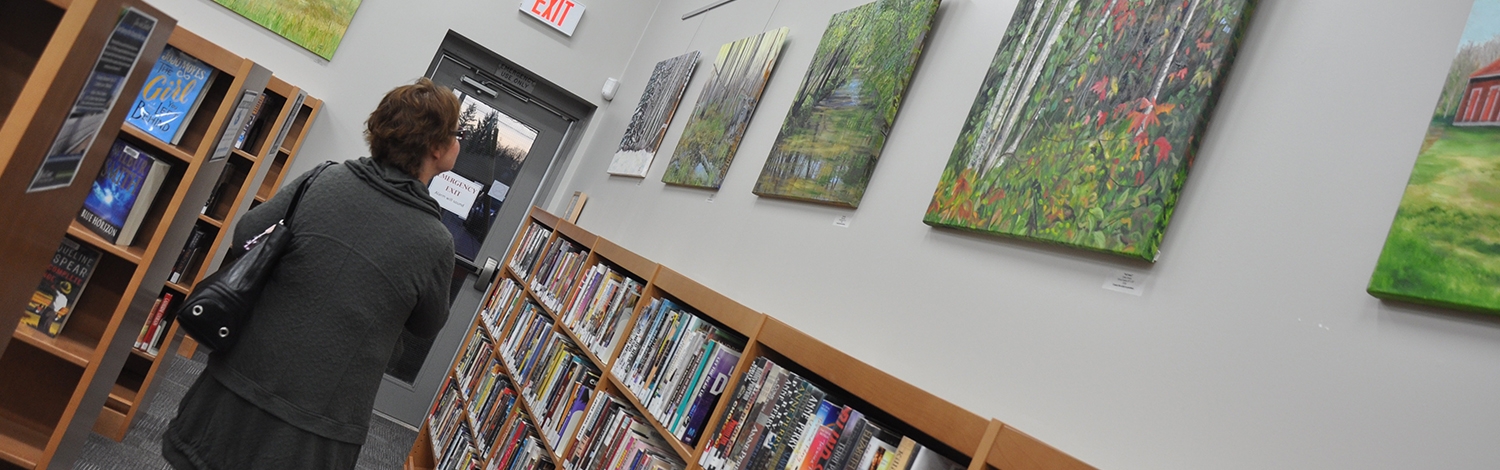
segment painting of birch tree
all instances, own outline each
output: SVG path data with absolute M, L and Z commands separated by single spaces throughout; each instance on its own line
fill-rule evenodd
M 607 171 L 611 174 L 640 177 L 645 176 L 665 134 L 700 56 L 700 51 L 693 51 L 686 54 L 659 62 L 655 67 L 618 148 Z
M 1500 222 L 1500 20 L 1500 0 L 1475 0 L 1443 89 L 1429 123 L 1412 172 L 1367 290 L 1373 296 L 1495 314 L 1500 312 Z
M 717 189 L 721 185 L 751 118 L 754 114 L 788 32 L 788 28 L 781 28 L 723 45 L 713 65 L 712 74 L 703 90 L 663 176 L 664 183 Z
M 856 208 L 865 191 L 938 10 L 939 0 L 881 0 L 833 15 L 753 191 L 759 195 L 811 201 Z
M 1254 7 L 1255 0 L 1022 0 L 1018 5 L 947 164 L 923 221 L 929 224 L 1066 245 L 1154 261 L 1166 227 Z

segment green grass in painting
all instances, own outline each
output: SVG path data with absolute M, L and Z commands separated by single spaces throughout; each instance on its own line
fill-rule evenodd
M 331 59 L 362 0 L 213 0 L 216 2 L 269 29 L 326 59 Z
M 1484 310 L 1500 310 L 1500 232 L 1495 229 L 1500 226 L 1500 153 L 1496 146 L 1500 128 L 1478 127 L 1454 127 L 1435 121 L 1417 162 L 1368 290 L 1374 295 Z

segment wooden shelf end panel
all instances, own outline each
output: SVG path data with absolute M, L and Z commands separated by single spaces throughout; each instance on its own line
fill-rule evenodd
M 1008 425 L 1004 425 L 999 431 L 986 459 L 988 464 L 999 470 L 1096 470 L 1095 468 L 1051 446 Z

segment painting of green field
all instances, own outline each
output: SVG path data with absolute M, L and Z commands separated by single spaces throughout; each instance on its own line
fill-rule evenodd
M 834 14 L 823 36 L 753 192 L 758 195 L 811 201 L 856 208 L 864 193 L 891 128 L 939 6 L 938 0 L 882 0 Z
M 1405 192 L 1367 291 L 1377 297 L 1490 313 L 1500 313 L 1500 22 L 1491 20 L 1500 16 L 1500 0 L 1479 0 L 1474 3 L 1468 23 Z
M 331 59 L 362 0 L 213 0 L 228 8 L 326 59 Z
M 923 221 L 927 224 L 1098 251 L 1154 262 L 1190 167 L 1255 6 L 1255 0 L 1021 0 L 1011 20 L 947 163 Z

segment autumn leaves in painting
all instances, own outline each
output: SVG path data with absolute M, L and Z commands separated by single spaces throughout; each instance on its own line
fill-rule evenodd
M 929 224 L 1032 239 L 1153 260 L 1223 80 L 1253 8 L 1253 0 L 1022 0 L 1007 30 L 946 167 L 924 220 Z

